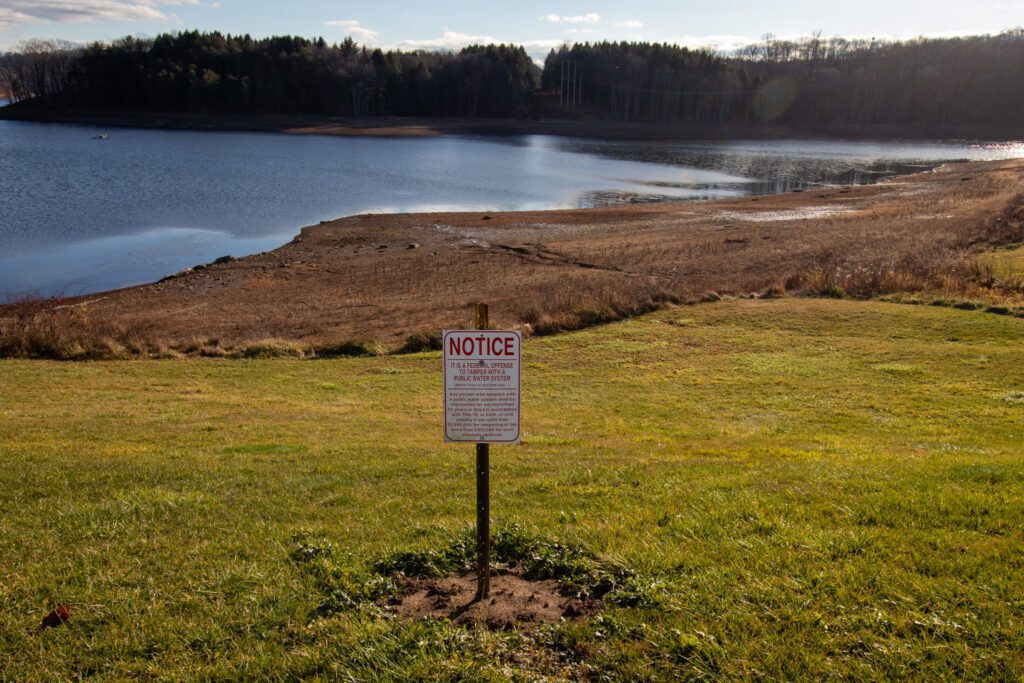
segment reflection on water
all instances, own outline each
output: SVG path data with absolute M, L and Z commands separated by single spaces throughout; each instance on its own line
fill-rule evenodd
M 257 238 L 236 238 L 227 233 L 183 228 L 169 228 L 116 237 L 107 237 L 59 246 L 51 250 L 10 258 L 0 258 L 0 277 L 5 284 L 7 296 L 11 298 L 31 294 L 71 296 L 123 287 L 127 284 L 150 281 L 161 276 L 155 274 L 171 274 L 183 268 L 182 254 L 188 254 L 190 264 L 208 263 L 219 257 L 232 254 L 251 254 L 271 250 L 288 241 L 292 236 L 283 234 Z
M 912 143 L 879 144 L 790 141 L 677 144 L 608 142 L 536 136 L 509 138 L 447 137 L 423 139 L 342 138 L 261 134 L 138 130 L 0 121 L 0 295 L 26 292 L 79 294 L 144 282 L 223 255 L 237 256 L 267 250 L 287 241 L 302 226 L 353 213 L 401 211 L 489 211 L 587 207 L 662 201 L 687 201 L 776 192 L 828 184 L 870 183 L 891 174 L 924 169 L 947 160 L 1024 156 L 1024 146 Z
M 711 168 L 750 180 L 742 189 L 748 194 L 770 194 L 830 185 L 868 184 L 895 175 L 924 171 L 946 162 L 1024 157 L 1024 143 L 914 142 L 866 142 L 802 140 L 744 141 L 668 143 L 570 140 L 551 138 L 552 143 L 562 150 L 603 156 L 612 159 L 672 165 L 681 167 Z

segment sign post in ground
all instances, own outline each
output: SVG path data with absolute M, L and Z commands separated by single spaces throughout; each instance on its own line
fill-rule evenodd
M 488 330 L 488 305 L 476 304 L 476 330 L 446 330 L 443 334 L 443 354 L 445 377 L 445 441 L 476 443 L 477 547 L 478 601 L 488 597 L 490 542 L 489 519 L 489 444 L 494 443 L 518 443 L 520 439 L 520 390 L 522 334 L 518 331 Z

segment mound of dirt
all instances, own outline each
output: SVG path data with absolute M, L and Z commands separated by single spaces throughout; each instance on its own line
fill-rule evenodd
M 384 609 L 398 617 L 412 619 L 429 617 L 461 625 L 478 625 L 497 630 L 529 628 L 540 624 L 580 617 L 595 612 L 596 602 L 580 600 L 555 580 L 529 580 L 516 570 L 496 570 L 490 578 L 490 596 L 481 602 L 475 599 L 477 579 L 474 571 L 438 579 L 416 579 L 408 580 L 401 595 L 382 602 Z

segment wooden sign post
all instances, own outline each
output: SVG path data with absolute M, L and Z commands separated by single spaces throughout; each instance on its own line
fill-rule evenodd
M 488 304 L 476 304 L 475 330 L 444 330 L 442 343 L 445 377 L 445 441 L 476 443 L 476 449 L 477 571 L 478 577 L 477 600 L 489 597 L 490 524 L 489 518 L 489 444 L 494 443 L 518 443 L 520 439 L 520 394 L 522 334 L 518 331 L 489 331 Z

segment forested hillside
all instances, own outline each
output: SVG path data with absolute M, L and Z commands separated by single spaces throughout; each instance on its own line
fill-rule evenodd
M 541 71 L 522 47 L 507 45 L 471 46 L 456 52 L 386 51 L 359 46 L 350 38 L 339 44 L 288 36 L 261 39 L 195 31 L 161 35 L 151 40 L 132 38 L 81 48 L 68 43 L 35 41 L 0 57 L 0 87 L 27 106 L 64 109 L 382 116 L 517 117 L 542 115 L 583 116 L 611 120 L 693 124 L 880 125 L 1021 127 L 1024 106 L 1024 32 L 1017 30 L 994 36 L 890 42 L 813 38 L 798 42 L 767 39 L 730 56 L 665 44 L 609 42 L 568 45 L 549 53 Z
M 185 32 L 162 35 L 150 41 L 128 37 L 109 45 L 94 44 L 82 50 L 42 49 L 33 43 L 28 50 L 6 57 L 8 73 L 15 99 L 22 100 L 39 96 L 43 106 L 95 109 L 222 112 L 297 113 L 333 115 L 522 116 L 536 87 L 537 69 L 522 47 L 496 45 L 468 47 L 456 53 L 380 51 L 359 47 L 351 39 L 329 46 L 325 41 L 286 36 L 257 40 L 218 33 Z
M 575 62 L 571 70 L 579 72 L 579 105 L 622 120 L 753 123 L 774 122 L 796 125 L 880 124 L 1020 126 L 1024 109 L 1024 33 L 1015 30 L 998 36 L 900 42 L 856 41 L 814 38 L 800 42 L 768 40 L 747 48 L 731 59 L 665 45 L 612 43 L 574 45 L 550 54 L 546 62 L 541 85 L 545 89 L 557 89 L 562 81 L 562 62 Z

